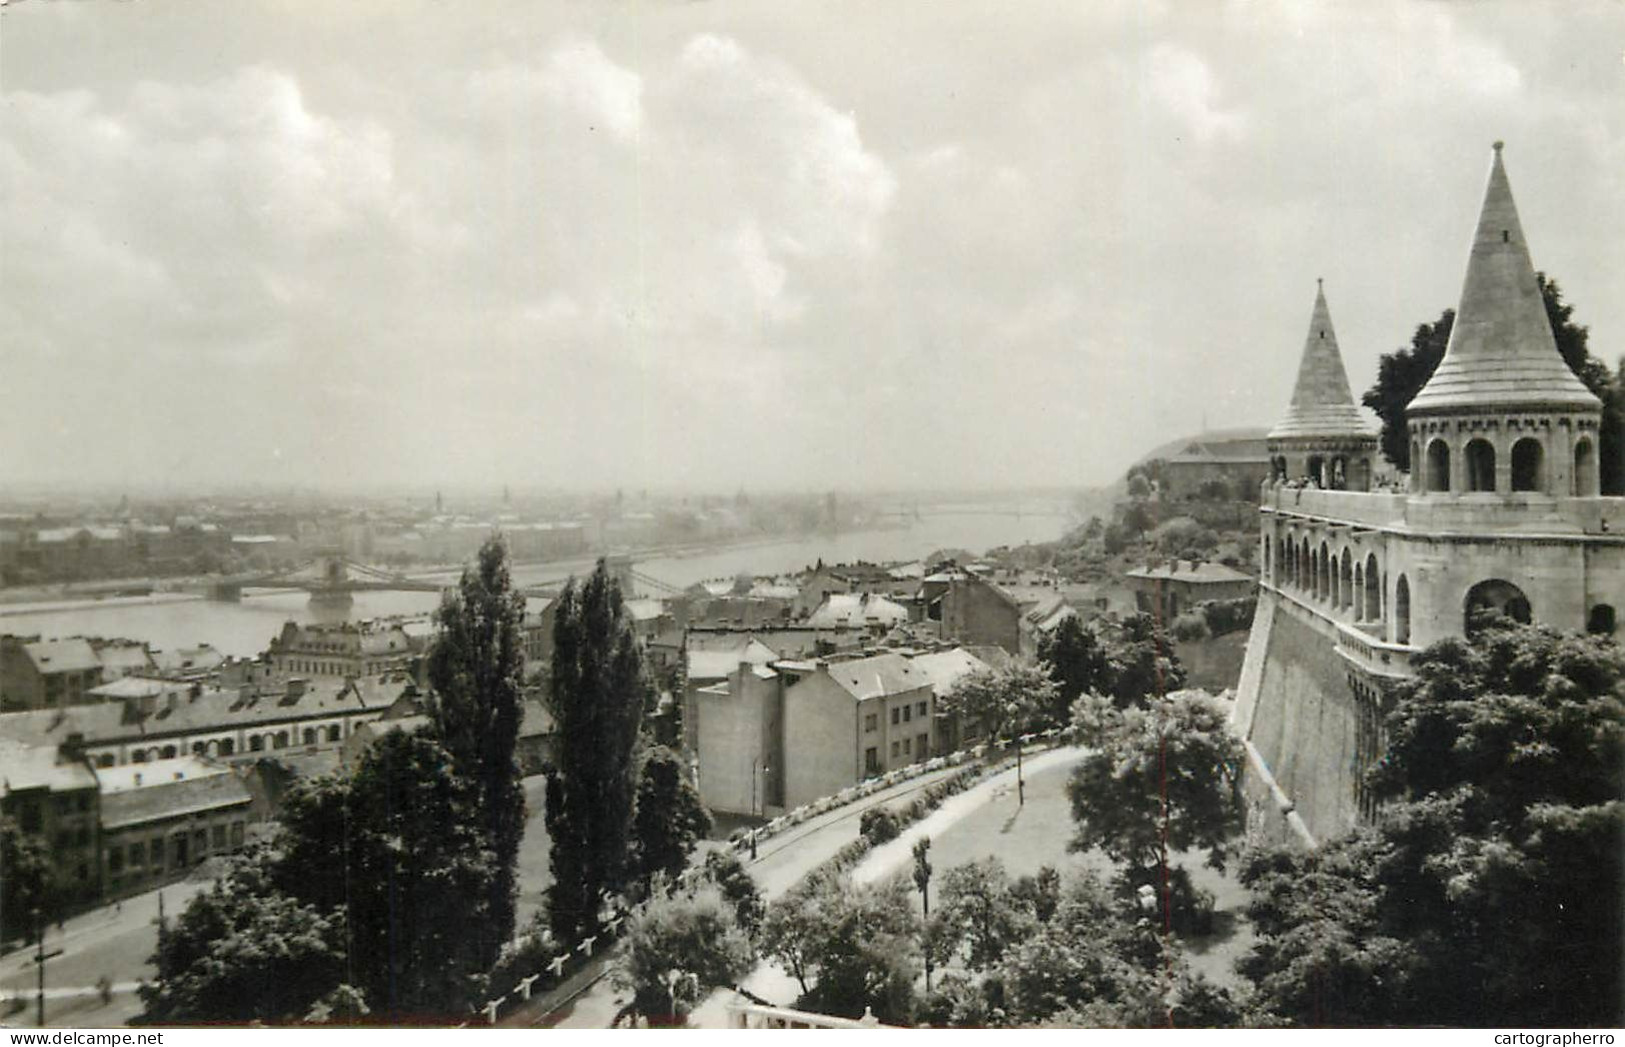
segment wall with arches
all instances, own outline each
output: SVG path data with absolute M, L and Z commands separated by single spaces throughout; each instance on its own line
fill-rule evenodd
M 1413 493 L 1536 495 L 1552 498 L 1596 496 L 1600 477 L 1597 455 L 1598 421 L 1596 414 L 1518 413 L 1415 418 L 1409 424 L 1412 465 L 1410 485 Z

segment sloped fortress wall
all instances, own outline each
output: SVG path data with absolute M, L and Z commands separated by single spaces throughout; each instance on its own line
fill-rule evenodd
M 1358 816 L 1360 711 L 1348 683 L 1347 669 L 1324 622 L 1295 608 L 1290 601 L 1267 592 L 1261 595 L 1238 692 L 1234 727 L 1249 749 L 1243 782 L 1249 808 L 1249 833 L 1261 842 L 1310 844 L 1351 829 Z

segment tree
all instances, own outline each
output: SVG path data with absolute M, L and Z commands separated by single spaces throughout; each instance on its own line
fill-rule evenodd
M 345 931 L 342 913 L 327 913 L 277 892 L 264 873 L 267 855 L 253 851 L 237 855 L 213 887 L 195 896 L 170 927 L 162 931 L 153 959 L 158 978 L 138 989 L 144 1005 L 143 1023 L 160 1025 L 258 1022 L 277 1024 L 301 1021 L 334 992 L 345 976 Z
M 1045 713 L 1045 717 L 1058 724 L 1065 724 L 1072 703 L 1083 694 L 1108 691 L 1109 687 L 1110 661 L 1098 635 L 1077 615 L 1069 615 L 1061 620 L 1053 630 L 1041 637 L 1038 649 L 1039 660 L 1056 682 L 1056 701 Z
M 962 677 L 945 697 L 944 702 L 950 713 L 980 724 L 992 742 L 1007 731 L 1018 734 L 1039 711 L 1052 708 L 1057 702 L 1057 687 L 1044 668 L 1021 665 L 1013 665 L 1005 668 L 979 670 Z M 1019 802 L 1024 804 L 1024 782 L 1021 765 L 1022 746 L 1016 742 Z
M 644 752 L 639 776 L 634 831 L 638 870 L 647 890 L 657 872 L 673 879 L 684 870 L 698 840 L 711 830 L 712 821 L 679 756 L 664 746 L 652 746 Z
M 1380 824 L 1324 845 L 1310 856 L 1274 851 L 1249 860 L 1245 874 L 1255 899 L 1250 911 L 1261 936 L 1244 969 L 1270 1010 L 1289 1021 L 1364 1024 L 1618 1024 L 1625 1015 L 1625 947 L 1620 940 L 1625 857 L 1625 656 L 1613 642 L 1511 623 L 1502 619 L 1468 640 L 1442 640 L 1413 659 L 1415 677 L 1395 685 L 1385 726 L 1389 749 L 1370 777 L 1374 791 L 1387 799 Z
M 755 957 L 749 938 L 736 922 L 735 913 L 713 885 L 691 893 L 657 897 L 628 920 L 625 949 L 615 976 L 617 984 L 633 993 L 630 1008 L 653 1024 L 681 1025 L 705 993 L 717 987 L 734 985 L 754 967 Z
M 477 785 L 480 823 L 495 861 L 486 925 L 467 929 L 477 938 L 487 968 L 494 962 L 502 944 L 513 936 L 516 898 L 517 858 L 526 820 L 525 799 L 515 751 L 522 712 L 524 595 L 513 589 L 502 539 L 495 535 L 482 545 L 475 569 L 463 571 L 458 588 L 446 594 L 436 615 L 441 629 L 428 658 L 427 673 L 435 695 L 431 708 L 437 732 L 460 773 Z
M 855 886 L 846 877 L 814 875 L 770 905 L 762 933 L 762 953 L 787 968 L 804 990 L 796 1006 L 839 1016 L 860 1017 L 868 1007 L 882 1022 L 906 1023 L 911 1017 L 919 924 L 907 897 L 908 888 L 900 878 L 876 885 Z
M 49 910 L 48 888 L 49 862 L 45 851 L 37 838 L 23 833 L 12 819 L 0 816 L 0 940 L 9 941 L 14 939 L 31 937 L 35 931 L 34 913 L 46 914 Z
M 1573 306 L 1564 301 L 1557 281 L 1537 271 L 1536 277 L 1559 353 L 1578 378 L 1603 401 L 1603 421 L 1598 452 L 1603 494 L 1625 494 L 1625 479 L 1621 469 L 1625 455 L 1625 382 L 1588 353 L 1589 329 L 1572 321 Z M 1362 402 L 1380 417 L 1382 424 L 1380 444 L 1384 456 L 1399 470 L 1410 471 L 1409 440 L 1404 410 L 1429 379 L 1446 352 L 1455 317 L 1454 311 L 1447 308 L 1436 322 L 1418 325 L 1409 347 L 1381 356 L 1376 383 L 1362 395 Z
M 738 925 L 748 934 L 754 937 L 765 915 L 766 906 L 759 888 L 747 869 L 732 850 L 711 850 L 706 853 L 703 868 L 705 878 L 716 886 L 724 899 L 733 909 Z
M 626 613 L 620 588 L 602 559 L 585 582 L 570 581 L 559 598 L 555 624 L 552 683 L 548 701 L 556 723 L 558 762 L 547 783 L 546 816 L 554 881 L 548 892 L 548 909 L 554 933 L 564 942 L 597 933 L 602 899 L 623 889 L 633 873 L 632 832 L 636 784 L 636 748 L 649 687 L 639 646 Z
M 1144 704 L 1148 698 L 1179 690 L 1185 684 L 1185 672 L 1157 621 L 1150 614 L 1140 613 L 1125 618 L 1103 636 L 1110 664 L 1107 691 L 1121 708 Z
M 953 945 L 966 967 L 973 971 L 981 971 L 999 963 L 1011 945 L 1032 933 L 1037 922 L 1032 912 L 1022 906 L 1012 892 L 1012 884 L 998 858 L 988 857 L 953 867 L 944 874 L 939 894 L 937 919 L 946 931 L 937 937 L 939 942 Z
M 1078 830 L 1069 848 L 1080 852 L 1096 846 L 1124 868 L 1134 883 L 1142 883 L 1161 867 L 1166 850 L 1206 849 L 1208 864 L 1222 869 L 1230 841 L 1242 828 L 1243 809 L 1239 792 L 1242 745 L 1228 729 L 1226 708 L 1203 691 L 1179 691 L 1142 708 L 1108 711 L 1103 724 L 1085 727 L 1098 737 L 1098 748 L 1083 759 L 1068 782 L 1068 793 Z
M 484 945 L 469 929 L 487 926 L 495 861 L 481 828 L 478 785 L 456 774 L 450 754 L 428 733 L 386 732 L 371 747 L 352 778 L 300 783 L 284 804 L 282 850 L 275 878 L 291 896 L 322 911 L 345 913 L 352 977 L 374 1010 L 390 1014 L 446 1017 L 465 1014 L 480 995 L 489 966 Z

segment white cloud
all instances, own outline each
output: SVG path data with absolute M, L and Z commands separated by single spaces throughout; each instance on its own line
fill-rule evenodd
M 1219 101 L 1220 91 L 1211 67 L 1200 55 L 1189 49 L 1173 43 L 1161 43 L 1152 48 L 1146 57 L 1146 74 L 1152 94 L 1173 114 L 1182 120 L 1201 142 L 1219 138 L 1236 138 L 1246 129 L 1246 115 L 1239 110 L 1222 108 Z

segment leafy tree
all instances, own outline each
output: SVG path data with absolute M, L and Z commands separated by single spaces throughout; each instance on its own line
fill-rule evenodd
M 1185 684 L 1185 672 L 1162 630 L 1152 615 L 1141 613 L 1126 617 L 1104 636 L 1110 667 L 1107 690 L 1121 708 L 1145 704 L 1148 698 L 1179 690 Z
M 557 600 L 550 707 L 556 721 L 558 764 L 547 781 L 546 816 L 554 881 L 547 897 L 553 932 L 566 942 L 597 931 L 602 897 L 621 891 L 633 873 L 632 830 L 636 793 L 635 753 L 649 686 L 640 647 L 635 638 L 619 587 L 602 559 L 585 582 L 571 581 Z
M 464 571 L 457 589 L 446 593 L 437 615 L 441 631 L 428 657 L 427 674 L 435 695 L 432 711 L 439 736 L 461 774 L 477 785 L 480 824 L 496 862 L 487 905 L 488 924 L 467 929 L 478 941 L 486 967 L 495 962 L 498 950 L 513 935 L 516 899 L 517 858 L 526 818 L 524 793 L 515 753 L 522 706 L 523 645 L 521 630 L 526 598 L 512 587 L 503 540 L 495 535 L 481 547 L 475 569 Z
M 45 850 L 37 838 L 23 833 L 12 819 L 0 817 L 0 940 L 31 937 L 35 930 L 32 914 L 38 911 L 43 917 L 50 909 L 48 894 L 49 863 Z
M 346 915 L 352 978 L 375 1010 L 390 1014 L 452 1016 L 466 1013 L 483 989 L 488 963 L 483 945 L 469 929 L 486 925 L 495 860 L 480 826 L 477 784 L 455 773 L 450 755 L 429 734 L 391 731 L 376 741 L 351 779 L 300 783 L 283 808 L 283 852 L 276 878 L 296 898 L 331 913 L 342 908 Z
M 1105 712 L 1103 723 L 1087 727 L 1099 744 L 1075 769 L 1067 787 L 1078 831 L 1070 847 L 1077 852 L 1097 846 L 1138 882 L 1160 866 L 1166 850 L 1206 849 L 1210 865 L 1222 869 L 1231 839 L 1241 830 L 1243 810 L 1238 787 L 1242 753 L 1240 743 L 1228 729 L 1226 709 L 1210 695 L 1195 690 L 1174 693 L 1145 707 Z
M 1622 464 L 1625 460 L 1625 381 L 1625 370 L 1617 376 L 1588 353 L 1589 329 L 1572 321 L 1573 306 L 1564 301 L 1558 283 L 1537 272 L 1537 280 L 1559 353 L 1578 378 L 1603 401 L 1603 425 L 1600 435 L 1599 458 L 1605 495 L 1625 492 Z M 1455 317 L 1454 311 L 1447 308 L 1436 322 L 1419 324 L 1408 347 L 1380 357 L 1377 381 L 1362 395 L 1362 402 L 1380 417 L 1382 424 L 1380 444 L 1384 456 L 1399 469 L 1410 471 L 1409 438 L 1405 422 L 1405 408 L 1426 383 L 1445 354 Z
M 1152 492 L 1152 486 L 1143 473 L 1135 473 L 1129 477 L 1127 485 L 1127 492 L 1130 497 L 1136 500 L 1141 500 L 1149 497 Z
M 979 670 L 962 677 L 944 698 L 944 704 L 950 713 L 980 724 L 992 742 L 1008 731 L 1015 736 L 1044 710 L 1053 709 L 1057 703 L 1057 687 L 1045 668 L 1018 664 L 1002 668 Z M 1016 745 L 1018 793 L 1019 801 L 1024 804 L 1024 781 L 1022 767 L 1022 749 L 1018 741 Z
M 717 987 L 734 985 L 754 967 L 755 958 L 748 935 L 737 924 L 734 911 L 715 887 L 709 885 L 693 893 L 658 897 L 628 921 L 623 955 L 615 976 L 618 985 L 632 992 L 631 1009 L 653 1024 L 681 1025 L 705 993 Z
M 1016 904 L 1028 910 L 1037 922 L 1046 923 L 1054 916 L 1061 902 L 1062 883 L 1060 875 L 1055 868 L 1046 865 L 1041 867 L 1037 874 L 1020 876 L 1011 886 L 1010 895 Z
M 264 874 L 265 853 L 249 851 L 232 859 L 229 868 L 211 888 L 199 894 L 160 936 L 154 959 L 158 979 L 138 989 L 145 1008 L 142 1020 L 145 1024 L 262 1023 L 279 1024 L 304 1020 L 344 981 L 346 966 L 344 913 L 323 911 L 277 892 Z
M 647 889 L 658 872 L 674 879 L 684 869 L 696 844 L 711 828 L 712 821 L 679 756 L 663 745 L 645 750 L 639 775 L 634 831 L 638 867 Z
M 1107 653 L 1096 633 L 1076 615 L 1070 615 L 1060 621 L 1054 629 L 1040 639 L 1038 654 L 1039 660 L 1056 682 L 1056 702 L 1044 712 L 1045 717 L 1056 723 L 1065 723 L 1072 703 L 1083 694 L 1108 690 L 1111 665 Z
M 860 1017 L 868 1007 L 883 1022 L 905 1024 L 911 1017 L 919 922 L 908 899 L 908 886 L 899 878 L 877 885 L 857 886 L 840 876 L 813 876 L 770 905 L 762 933 L 762 953 L 787 968 L 804 990 L 796 1006 L 840 1016 Z
M 733 908 L 738 926 L 754 937 L 765 915 L 766 906 L 756 882 L 732 850 L 712 850 L 707 852 L 703 865 L 704 877 L 715 885 L 724 899 Z
M 937 917 L 944 929 L 937 941 L 955 946 L 967 968 L 973 971 L 984 970 L 998 963 L 1012 944 L 1033 932 L 1036 922 L 1033 914 L 1019 903 L 1012 891 L 1012 884 L 998 858 L 988 857 L 953 867 L 944 873 L 939 891 Z
M 1388 799 L 1380 824 L 1326 844 L 1309 856 L 1279 851 L 1251 858 L 1244 873 L 1253 890 L 1252 916 L 1261 938 L 1244 968 L 1269 1010 L 1290 1021 L 1359 1024 L 1618 1024 L 1625 1015 L 1625 949 L 1618 931 L 1625 917 L 1619 885 L 1625 882 L 1625 656 L 1613 642 L 1498 621 L 1467 641 L 1444 640 L 1413 659 L 1416 676 L 1395 686 L 1386 726 L 1388 753 L 1372 775 L 1372 786 Z

